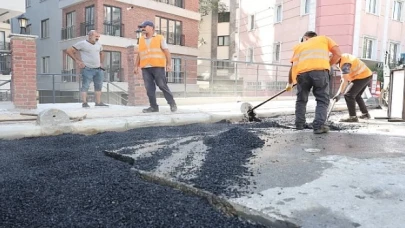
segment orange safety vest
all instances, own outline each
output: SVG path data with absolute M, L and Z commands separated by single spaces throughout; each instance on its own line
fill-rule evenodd
M 363 62 L 358 58 L 350 54 L 346 53 L 342 54 L 339 64 L 340 69 L 345 63 L 347 63 L 351 64 L 350 72 L 348 75 L 348 80 L 350 81 L 367 78 L 368 77 L 372 75 L 372 71 L 368 68 L 364 62 Z
M 166 57 L 164 53 L 161 48 L 161 41 L 165 38 L 161 35 L 157 35 L 153 37 L 152 36 L 151 41 L 149 47 L 146 45 L 145 37 L 141 36 L 139 40 L 139 45 L 138 47 L 139 51 L 140 63 L 140 67 L 143 68 L 148 65 L 152 66 L 153 67 L 166 67 Z
M 297 77 L 302 73 L 317 70 L 330 70 L 329 53 L 332 48 L 337 45 L 333 40 L 328 37 L 324 36 L 317 36 L 295 46 L 293 50 L 294 50 L 294 54 L 291 60 L 292 64 L 292 76 L 293 84 L 297 84 Z

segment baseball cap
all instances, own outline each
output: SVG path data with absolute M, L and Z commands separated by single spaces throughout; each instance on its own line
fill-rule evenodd
M 140 25 L 139 24 L 138 28 L 143 28 L 147 26 L 150 26 L 154 28 L 154 23 L 150 21 L 145 21 Z

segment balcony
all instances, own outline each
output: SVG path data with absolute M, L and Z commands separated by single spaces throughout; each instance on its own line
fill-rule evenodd
M 116 24 L 109 22 L 104 22 L 104 33 L 102 34 L 112 36 L 124 37 L 124 24 Z
M 8 42 L 0 42 L 0 52 L 9 52 L 10 50 L 10 43 Z
M 94 22 L 84 22 L 80 24 L 80 36 L 85 36 L 87 35 L 89 31 L 94 30 L 95 26 Z
M 154 1 L 167 4 L 170 5 L 182 8 L 184 9 L 185 7 L 184 2 L 186 1 L 184 0 L 154 0 Z
M 61 31 L 61 40 L 63 40 L 72 39 L 77 37 L 76 28 L 75 26 L 68 26 L 70 27 L 62 28 Z

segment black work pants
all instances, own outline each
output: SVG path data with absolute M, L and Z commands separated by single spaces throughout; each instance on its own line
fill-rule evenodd
M 355 80 L 352 81 L 353 85 L 351 89 L 344 95 L 349 113 L 349 116 L 356 116 L 356 103 L 358 104 L 360 111 L 364 114 L 368 113 L 368 111 L 364 101 L 362 97 L 362 95 L 366 88 L 370 83 L 372 79 L 372 75 L 368 77 L 363 79 Z
M 167 80 L 166 76 L 165 69 L 164 67 L 148 67 L 146 68 L 142 68 L 142 74 L 145 86 L 149 100 L 150 106 L 155 108 L 159 106 L 158 105 L 156 99 L 156 84 L 162 92 L 169 105 L 174 104 L 175 104 L 175 102 L 171 91 L 167 84 Z
M 307 104 L 310 91 L 312 90 L 317 102 L 315 113 L 315 118 L 313 124 L 314 129 L 319 129 L 325 123 L 327 115 L 327 111 L 329 104 L 330 100 L 329 93 L 329 72 L 326 70 L 318 70 L 314 71 L 311 71 L 300 74 L 297 78 L 297 95 L 295 115 L 296 117 L 295 123 L 297 127 L 302 126 L 306 123 L 306 116 L 305 118 Z

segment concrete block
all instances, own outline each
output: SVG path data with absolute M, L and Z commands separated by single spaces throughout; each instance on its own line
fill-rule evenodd
M 62 124 L 66 124 L 70 122 L 70 118 L 69 117 L 64 111 L 57 109 L 46 109 L 48 110 L 41 111 L 38 115 L 37 120 L 37 124 L 41 126 L 45 126 L 48 127 L 53 126 L 57 126 Z

